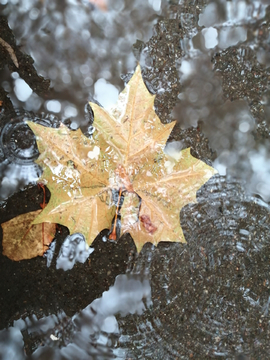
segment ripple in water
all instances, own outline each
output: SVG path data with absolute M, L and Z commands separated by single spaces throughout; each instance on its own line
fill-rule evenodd
M 270 264 L 269 229 L 270 225 L 269 206 L 256 198 L 246 196 L 238 183 L 227 182 L 224 178 L 214 177 L 197 193 L 198 204 L 190 204 L 181 211 L 181 222 L 188 244 L 160 243 L 156 249 L 148 250 L 152 255 L 150 267 L 152 298 L 153 306 L 145 311 L 141 316 L 132 315 L 119 319 L 119 325 L 122 330 L 118 345 L 127 350 L 127 358 L 138 359 L 164 359 L 168 360 L 183 359 L 265 359 L 270 357 L 269 338 L 270 328 L 269 317 L 270 313 L 269 278 Z M 147 250 L 145 246 L 140 256 L 147 257 Z
M 38 117 L 32 113 L 24 111 L 16 111 L 16 113 L 2 113 L 0 116 L 0 200 L 4 200 L 13 193 L 28 184 L 36 181 L 41 174 L 41 168 L 33 162 L 38 158 L 39 154 L 34 135 L 30 128 L 26 125 L 25 121 L 28 120 L 38 123 L 44 126 L 58 127 L 60 123 L 54 116 L 42 114 Z

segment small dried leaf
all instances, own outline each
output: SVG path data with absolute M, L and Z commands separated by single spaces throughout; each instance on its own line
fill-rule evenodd
M 17 261 L 33 258 L 37 256 L 42 256 L 47 249 L 54 237 L 56 229 L 56 224 L 52 223 L 41 223 L 37 225 L 32 225 L 33 221 L 42 210 L 35 211 L 20 215 L 6 222 L 1 224 L 3 231 L 3 239 L 2 243 L 3 249 L 3 254 L 12 260 Z

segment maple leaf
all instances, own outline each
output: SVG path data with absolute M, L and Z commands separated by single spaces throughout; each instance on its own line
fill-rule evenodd
M 53 239 L 56 231 L 56 224 L 52 223 L 41 223 L 36 225 L 32 225 L 33 221 L 42 210 L 35 211 L 20 215 L 6 222 L 1 224 L 3 231 L 3 239 L 2 243 L 3 249 L 3 255 L 4 255 L 15 261 L 19 261 L 25 259 L 30 259 L 37 256 L 42 256 Z
M 196 202 L 196 191 L 215 173 L 214 169 L 191 155 L 189 149 L 183 150 L 175 160 L 164 152 L 165 145 L 175 123 L 162 124 L 154 110 L 154 96 L 148 92 L 141 75 L 140 66 L 137 66 L 135 73 L 119 97 L 117 104 L 108 111 L 94 103 L 90 103 L 94 113 L 94 125 L 96 129 L 92 139 L 85 137 L 80 130 L 72 131 L 63 125 L 56 129 L 45 127 L 31 122 L 27 123 L 36 135 L 38 147 L 41 154 L 36 162 L 45 169 L 40 180 L 46 183 L 51 193 L 49 204 L 33 223 L 46 222 L 58 223 L 68 227 L 71 233 L 81 232 L 85 237 L 89 246 L 102 229 L 110 228 L 114 213 L 116 219 L 120 207 L 115 205 L 112 198 L 112 190 L 119 191 L 119 200 L 122 193 L 126 196 L 122 209 L 122 221 L 121 234 L 129 232 L 132 236 L 139 252 L 145 242 L 150 241 L 156 245 L 159 241 L 171 241 L 186 242 L 181 228 L 179 214 L 182 207 L 191 202 Z

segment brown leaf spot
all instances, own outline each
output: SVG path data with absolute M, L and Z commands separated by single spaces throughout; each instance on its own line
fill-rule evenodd
M 140 222 L 141 220 L 142 224 L 146 230 L 148 232 L 152 235 L 154 234 L 157 229 L 157 228 L 151 221 L 150 217 L 147 215 L 141 215 L 140 218 Z

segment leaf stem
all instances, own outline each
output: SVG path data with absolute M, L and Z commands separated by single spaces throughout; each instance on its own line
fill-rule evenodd
M 45 187 L 42 183 L 38 183 L 38 185 L 43 191 L 43 201 L 44 202 L 40 203 L 40 206 L 43 210 L 46 206 L 46 198 Z M 43 254 L 46 250 L 45 249 L 44 243 L 45 241 L 45 225 L 46 224 L 42 223 L 42 236 Z
M 109 236 L 109 239 L 112 240 L 116 240 L 117 236 L 116 231 L 117 221 L 117 217 L 119 214 L 119 207 L 122 193 L 123 189 L 122 186 L 119 191 L 119 195 L 117 205 L 116 212 L 114 220 L 113 230 Z

